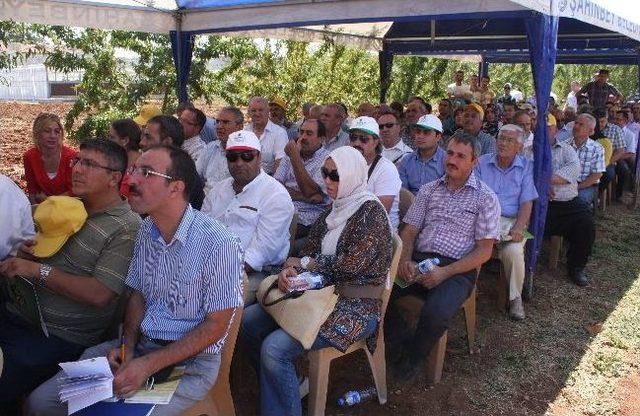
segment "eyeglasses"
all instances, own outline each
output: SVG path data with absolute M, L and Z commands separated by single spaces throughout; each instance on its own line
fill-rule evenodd
M 245 151 L 247 152 L 226 152 L 226 158 L 228 162 L 232 162 L 232 163 L 236 162 L 240 157 L 244 162 L 249 162 L 253 161 L 256 156 L 257 155 L 250 151 Z
M 498 136 L 495 141 L 499 141 L 511 144 L 516 143 L 518 140 L 514 138 L 507 137 L 503 135 L 498 135 Z
M 368 143 L 370 141 L 371 137 L 366 135 L 352 134 L 351 135 L 350 133 L 349 138 L 351 142 L 359 141 L 364 144 Z
M 225 125 L 235 122 L 232 120 L 226 120 L 217 118 L 216 121 L 217 124 Z
M 78 164 L 79 163 L 81 167 L 88 168 L 101 168 L 110 171 L 119 171 L 118 169 L 114 169 L 110 167 L 102 165 L 99 164 L 91 160 L 87 159 L 82 159 L 77 157 L 70 159 L 69 166 L 72 168 Z
M 337 170 L 330 170 L 324 167 L 321 167 L 321 171 L 322 177 L 326 179 L 327 178 L 332 181 L 335 182 L 339 182 L 339 175 Z
M 379 124 L 379 129 L 382 130 L 384 128 L 390 129 L 394 127 L 397 124 L 395 123 L 387 123 L 385 124 Z
M 151 175 L 161 177 L 171 181 L 175 179 L 173 177 L 166 174 L 155 171 L 145 166 L 139 167 L 131 167 L 128 171 L 129 175 L 133 176 L 134 175 L 139 174 L 146 178 L 147 178 Z

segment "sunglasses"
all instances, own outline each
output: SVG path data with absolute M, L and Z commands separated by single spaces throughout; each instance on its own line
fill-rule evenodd
M 232 162 L 232 163 L 236 162 L 240 158 L 245 162 L 249 162 L 253 161 L 256 156 L 253 152 L 249 151 L 245 151 L 247 152 L 227 152 L 226 154 L 226 158 L 228 162 Z
M 352 134 L 351 135 L 350 133 L 349 138 L 351 142 L 359 141 L 364 144 L 368 143 L 370 141 L 371 137 L 366 135 Z
M 322 177 L 326 179 L 327 178 L 332 181 L 335 182 L 339 182 L 339 175 L 337 170 L 330 170 L 324 167 L 321 167 L 321 171 Z
M 379 124 L 379 129 L 382 130 L 384 128 L 390 129 L 394 127 L 397 124 L 395 123 L 387 123 L 385 124 Z

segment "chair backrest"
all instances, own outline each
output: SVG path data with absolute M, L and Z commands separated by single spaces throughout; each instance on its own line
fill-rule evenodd
M 224 377 L 225 375 L 228 379 L 230 373 L 230 369 L 234 353 L 237 338 L 243 313 L 243 307 L 241 306 L 236 309 L 233 321 L 229 329 L 228 335 L 221 356 L 221 362 L 218 374 Z M 247 275 L 245 271 L 243 279 L 243 292 L 247 292 L 249 284 Z
M 299 217 L 298 213 L 294 209 L 294 213 L 290 224 L 289 230 L 290 236 L 290 244 L 289 255 L 291 255 L 294 248 L 295 243 Z
M 601 138 L 596 141 L 601 145 L 602 145 L 604 149 L 604 153 L 605 165 L 608 166 L 612 155 L 613 153 L 613 146 L 612 141 L 608 138 Z
M 396 277 L 399 264 L 400 257 L 402 250 L 402 240 L 398 234 L 393 234 L 393 254 L 390 269 L 388 273 L 388 280 L 382 295 L 381 322 L 384 322 L 384 319 L 390 295 Z
M 405 188 L 401 188 L 399 194 L 400 197 L 399 202 L 399 216 L 401 222 L 406 213 L 414 201 L 415 197 L 409 190 Z

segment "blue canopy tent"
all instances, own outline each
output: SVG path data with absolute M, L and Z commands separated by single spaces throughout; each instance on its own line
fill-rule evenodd
M 631 60 L 640 40 L 640 11 L 631 8 L 625 0 L 280 0 L 70 0 L 28 1 L 0 0 L 0 18 L 25 22 L 163 33 L 170 32 L 178 79 L 178 97 L 187 99 L 187 85 L 194 35 L 208 33 L 317 40 L 329 36 L 340 42 L 380 51 L 381 88 L 382 98 L 389 84 L 393 54 L 454 55 L 477 53 L 484 56 L 483 68 L 486 72 L 488 62 L 531 62 L 539 108 L 546 108 L 557 57 L 570 61 L 606 63 L 605 59 Z M 548 185 L 551 172 L 550 152 L 544 119 L 539 117 L 535 130 L 535 177 L 540 199 L 534 210 L 531 228 L 536 237 L 529 259 L 529 270 L 533 269 L 539 250 L 547 204 Z M 376 26 L 384 29 L 381 34 L 375 31 Z

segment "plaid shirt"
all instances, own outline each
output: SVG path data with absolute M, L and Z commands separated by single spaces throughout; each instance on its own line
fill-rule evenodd
M 469 253 L 474 247 L 477 240 L 490 239 L 499 240 L 499 220 L 501 213 L 499 201 L 495 193 L 472 172 L 464 186 L 454 191 L 450 191 L 446 186 L 447 176 L 423 185 L 410 208 L 404 218 L 404 222 L 417 228 L 419 232 L 415 247 L 416 251 L 437 253 L 444 256 L 460 259 Z
M 613 95 L 617 97 L 620 93 L 612 84 L 606 83 L 601 85 L 594 81 L 592 81 L 583 86 L 582 88 L 576 95 L 586 94 L 588 96 L 589 102 L 594 108 L 605 108 L 609 95 Z
M 574 138 L 572 138 L 569 143 L 577 153 L 580 161 L 581 171 L 578 179 L 578 183 L 583 182 L 591 173 L 605 172 L 606 168 L 604 158 L 604 149 L 600 144 L 589 138 L 579 147 L 577 145 Z
M 604 136 L 610 139 L 613 147 L 613 151 L 626 147 L 626 145 L 622 128 L 616 125 L 608 123 L 604 129 L 601 130 Z

